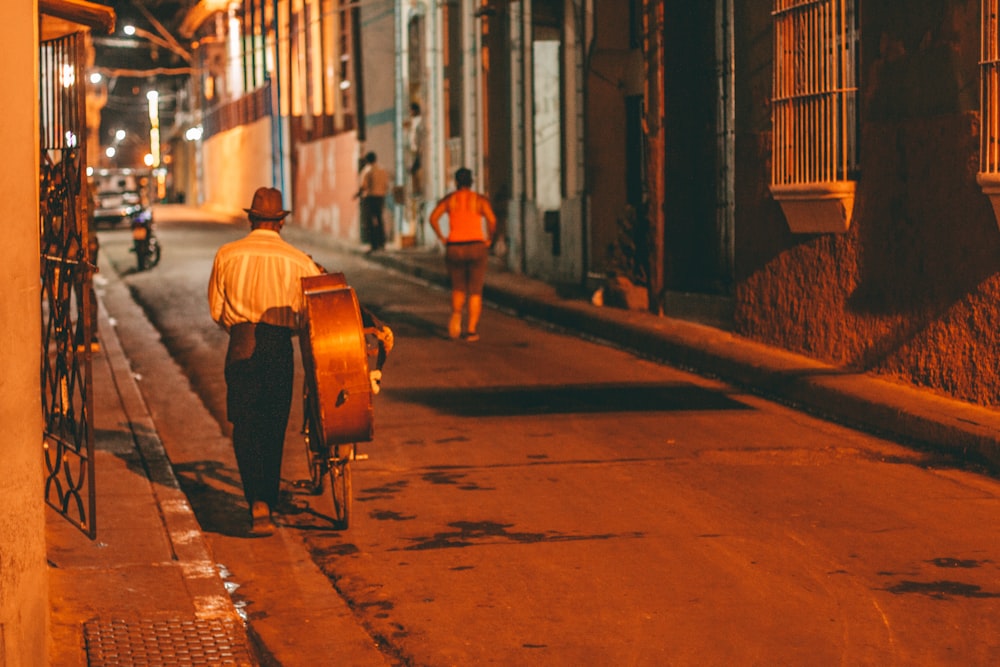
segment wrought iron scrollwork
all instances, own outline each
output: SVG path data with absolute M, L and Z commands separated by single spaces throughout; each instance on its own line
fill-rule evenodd
M 40 53 L 40 110 L 41 114 L 40 227 L 42 310 L 41 390 L 44 423 L 45 501 L 90 537 L 96 537 L 91 378 L 91 349 L 96 340 L 96 305 L 92 282 L 95 250 L 88 225 L 85 139 L 86 129 L 82 34 L 78 33 L 42 43 Z

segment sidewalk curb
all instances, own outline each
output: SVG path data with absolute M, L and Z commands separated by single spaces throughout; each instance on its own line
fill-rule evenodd
M 99 294 L 99 333 L 111 368 L 113 381 L 136 445 L 147 473 L 174 556 L 184 572 L 184 578 L 193 602 L 197 618 L 234 620 L 243 623 L 215 565 L 193 510 L 174 473 L 149 411 L 122 347 L 115 325 L 110 318 L 104 303 L 104 297 Z M 104 290 L 127 290 L 119 280 L 105 281 Z M 105 263 L 100 270 L 105 275 L 113 275 L 113 269 Z
M 992 474 L 1000 473 L 1000 411 L 939 395 L 870 374 L 854 372 L 790 352 L 758 343 L 707 325 L 649 313 L 597 307 L 586 301 L 559 297 L 555 287 L 520 275 L 489 272 L 483 294 L 488 302 L 521 316 L 544 322 L 574 334 L 614 345 L 637 355 L 737 385 L 746 390 L 842 425 L 901 441 L 913 447 L 967 459 L 971 463 L 985 466 Z M 406 251 L 371 255 L 368 260 L 446 288 L 448 281 L 442 262 L 439 270 L 409 258 Z

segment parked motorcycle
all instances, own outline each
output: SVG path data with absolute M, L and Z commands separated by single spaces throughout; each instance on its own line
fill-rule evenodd
M 137 269 L 141 271 L 155 267 L 160 260 L 161 250 L 158 240 L 154 232 L 154 227 L 151 209 L 145 209 L 133 217 L 131 227 L 133 242 L 132 252 L 136 253 L 137 263 Z

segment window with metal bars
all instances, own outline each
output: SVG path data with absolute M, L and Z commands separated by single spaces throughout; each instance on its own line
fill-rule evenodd
M 230 66 L 242 70 L 244 97 L 259 96 L 272 79 L 280 83 L 280 116 L 291 116 L 293 129 L 299 139 L 309 141 L 355 128 L 357 108 L 356 78 L 357 48 L 356 37 L 358 5 L 348 0 L 242 0 L 242 7 L 234 16 L 236 31 L 233 41 L 241 51 L 230 55 Z M 232 104 L 244 104 L 243 100 L 237 99 Z
M 981 70 L 981 108 L 982 118 L 980 168 L 981 174 L 993 174 L 1000 175 L 1000 39 L 998 19 L 999 0 L 982 0 L 982 31 L 980 64 Z
M 988 196 L 993 207 L 996 220 L 1000 225 L 1000 22 L 997 15 L 1000 10 L 1000 0 L 981 0 L 981 53 L 980 57 L 981 79 L 981 90 L 980 167 L 977 180 L 984 194 Z
M 856 180 L 858 168 L 858 109 L 857 102 L 859 35 L 858 0 L 775 0 L 774 20 L 774 86 L 772 104 L 773 142 L 772 189 L 778 197 L 783 186 L 830 184 Z

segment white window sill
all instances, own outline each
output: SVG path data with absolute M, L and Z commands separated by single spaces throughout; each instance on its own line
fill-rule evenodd
M 856 184 L 852 181 L 838 181 L 836 182 L 784 185 L 771 185 L 770 189 L 773 197 L 781 206 L 790 229 L 794 233 L 844 233 L 849 229 L 853 208 Z
M 988 197 L 991 203 L 998 226 L 1000 226 L 1000 173 L 986 172 L 981 172 L 977 174 L 977 181 L 984 195 Z

